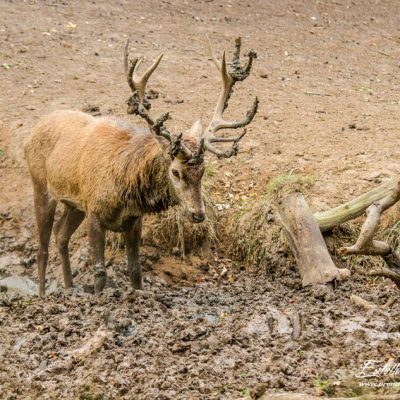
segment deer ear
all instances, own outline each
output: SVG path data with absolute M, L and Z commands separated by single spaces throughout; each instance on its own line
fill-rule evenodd
M 199 117 L 193 124 L 189 131 L 189 135 L 192 136 L 199 138 L 200 138 L 203 132 L 203 129 L 201 120 Z

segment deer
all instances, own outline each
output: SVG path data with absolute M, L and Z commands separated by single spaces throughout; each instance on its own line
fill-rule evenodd
M 126 250 L 128 275 L 134 289 L 142 289 L 142 274 L 139 256 L 143 215 L 159 213 L 178 204 L 183 206 L 190 221 L 194 223 L 202 223 L 205 218 L 205 206 L 202 194 L 202 179 L 205 169 L 204 155 L 206 150 L 220 158 L 228 158 L 237 155 L 239 141 L 246 135 L 246 130 L 234 137 L 217 136 L 217 132 L 223 129 L 236 129 L 246 127 L 253 119 L 257 111 L 258 103 L 257 96 L 244 119 L 236 121 L 225 121 L 223 115 L 235 84 L 249 76 L 253 61 L 257 55 L 252 49 L 249 53 L 247 63 L 242 67 L 240 58 L 241 40 L 237 38 L 231 66 L 227 67 L 225 51 L 219 61 L 213 50 L 210 41 L 208 47 L 211 58 L 221 76 L 222 86 L 212 118 L 207 127 L 203 128 L 201 120 L 196 120 L 187 133 L 172 134 L 165 125 L 170 116 L 168 112 L 152 119 L 149 112 L 151 104 L 145 90 L 148 80 L 161 61 L 163 53 L 140 75 L 139 67 L 144 57 L 129 60 L 129 39 L 125 43 L 124 60 L 125 75 L 132 93 L 128 101 L 128 114 L 134 114 L 146 120 L 147 130 L 115 116 L 94 116 L 78 111 L 69 110 L 55 111 L 39 120 L 24 143 L 24 153 L 33 185 L 34 207 L 39 239 L 37 258 L 39 296 L 44 297 L 49 246 L 52 230 L 61 260 L 65 290 L 74 287 L 68 249 L 71 237 L 86 217 L 89 254 L 93 267 L 95 293 L 100 295 L 106 284 L 107 275 L 105 264 L 105 235 L 107 230 L 122 233 Z M 62 203 L 64 211 L 53 227 L 57 203 Z M 229 150 L 218 148 L 215 143 L 233 143 Z

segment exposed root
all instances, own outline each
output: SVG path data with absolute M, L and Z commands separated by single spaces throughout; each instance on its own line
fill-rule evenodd
M 353 254 L 376 255 L 384 256 L 392 253 L 392 250 L 386 242 L 373 240 L 373 237 L 378 229 L 382 213 L 400 200 L 400 180 L 391 193 L 384 198 L 369 206 L 366 212 L 367 217 L 363 225 L 359 236 L 355 245 L 348 247 L 344 247 L 338 250 L 341 254 L 346 255 Z
M 373 237 L 376 233 L 379 227 L 382 213 L 400 200 L 400 181 L 398 181 L 397 186 L 393 188 L 392 192 L 382 199 L 368 207 L 367 212 L 367 217 L 362 227 L 358 238 L 356 242 L 353 246 L 339 248 L 338 252 L 343 255 L 357 254 L 364 255 L 377 255 L 382 257 L 389 267 L 399 268 L 400 264 L 400 257 L 389 244 L 383 241 L 374 240 Z M 370 276 L 382 276 L 391 279 L 400 289 L 400 274 L 388 268 L 378 268 L 370 272 Z
M 378 276 L 385 277 L 392 280 L 400 290 L 400 274 L 388 268 L 381 267 L 383 268 L 377 268 L 369 272 L 370 277 L 371 276 Z

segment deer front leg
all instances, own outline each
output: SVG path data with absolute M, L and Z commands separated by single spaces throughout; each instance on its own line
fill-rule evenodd
M 100 222 L 98 218 L 95 214 L 89 213 L 88 216 L 88 227 L 89 249 L 90 254 L 94 267 L 94 281 L 95 293 L 98 294 L 102 291 L 106 283 L 106 279 L 107 277 L 106 273 L 104 257 L 105 237 L 105 231 Z
M 127 256 L 128 262 L 128 273 L 132 283 L 132 286 L 136 289 L 142 289 L 142 274 L 139 256 L 139 250 L 141 238 L 142 222 L 142 217 L 138 217 L 133 223 L 131 227 L 125 232 L 124 236 Z

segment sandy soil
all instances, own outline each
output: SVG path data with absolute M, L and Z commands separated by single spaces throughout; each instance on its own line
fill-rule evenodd
M 316 178 L 308 199 L 316 210 L 345 201 L 398 173 L 399 79 L 400 40 L 399 33 L 400 4 L 396 1 L 180 1 L 72 1 L 68 0 L 26 1 L 1 1 L 0 6 L 0 277 L 18 275 L 37 280 L 35 253 L 37 249 L 30 182 L 22 156 L 22 141 L 39 117 L 54 110 L 98 106 L 103 114 L 125 115 L 129 90 L 123 74 L 122 56 L 125 39 L 131 37 L 131 49 L 151 61 L 162 51 L 165 56 L 149 86 L 161 93 L 153 103 L 154 113 L 170 111 L 173 117 L 168 126 L 173 130 L 187 129 L 197 117 L 209 120 L 218 95 L 218 74 L 207 56 L 205 38 L 207 34 L 218 51 L 231 51 L 234 38 L 241 35 L 244 49 L 254 48 L 258 54 L 252 76 L 236 90 L 227 114 L 237 118 L 243 115 L 257 94 L 261 107 L 244 140 L 238 158 L 222 162 L 209 155 L 216 201 L 230 203 L 233 210 L 241 205 L 245 196 L 261 200 L 268 182 L 280 174 L 301 174 Z M 161 249 L 146 249 L 146 293 L 130 292 L 124 274 L 126 267 L 120 251 L 108 249 L 111 260 L 108 267 L 114 284 L 100 298 L 86 292 L 91 279 L 83 231 L 73 240 L 72 251 L 78 288 L 71 293 L 63 292 L 57 256 L 52 246 L 48 275 L 54 292 L 44 300 L 0 292 L 0 397 L 10 399 L 28 398 L 135 399 L 228 399 L 251 398 L 278 391 L 301 393 L 352 396 L 358 393 L 375 393 L 374 389 L 360 387 L 354 376 L 366 360 L 400 360 L 399 305 L 379 312 L 364 312 L 349 302 L 352 292 L 382 305 L 396 292 L 392 284 L 384 280 L 369 281 L 363 276 L 368 263 L 360 259 L 353 271 L 352 280 L 340 285 L 333 294 L 322 289 L 302 289 L 293 263 L 280 254 L 286 272 L 273 277 L 264 269 L 245 271 L 241 263 L 221 258 L 229 243 L 220 242 L 214 259 L 208 265 L 196 256 L 182 262 Z M 293 320 L 299 314 L 303 325 L 301 337 L 293 339 Z M 75 352 L 94 338 L 97 344 L 87 353 Z M 385 393 L 396 394 L 399 387 L 384 388 Z M 218 277 L 225 266 L 229 272 L 225 277 Z

